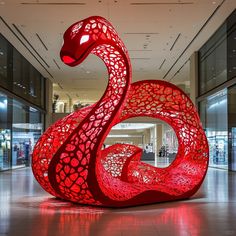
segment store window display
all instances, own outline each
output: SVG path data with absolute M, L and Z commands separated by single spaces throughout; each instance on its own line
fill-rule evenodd
M 8 100 L 7 96 L 2 93 L 0 93 L 0 115 L 1 113 L 0 120 L 0 171 L 3 170 L 9 169 L 10 163 L 10 154 L 11 148 L 10 141 L 11 139 L 9 126 L 8 119 Z
M 228 170 L 228 131 L 227 122 L 228 118 L 227 103 L 227 90 L 225 89 L 209 97 L 205 100 L 200 103 L 200 112 L 203 125 L 205 129 L 206 135 L 209 143 L 210 157 L 210 166 L 223 168 Z
M 12 137 L 12 143 L 13 147 L 12 156 L 12 164 L 13 168 L 25 166 L 29 166 L 31 162 L 31 157 L 33 148 L 39 137 L 42 133 L 42 129 L 43 129 L 41 113 L 36 109 L 32 107 L 27 106 L 13 99 L 13 114 Z
M 0 171 L 3 170 L 9 169 L 10 163 L 10 150 L 11 146 L 10 143 L 10 130 L 8 129 L 0 129 Z

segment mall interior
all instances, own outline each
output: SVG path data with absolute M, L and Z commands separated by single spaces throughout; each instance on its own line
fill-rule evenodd
M 117 236 L 134 235 L 186 235 L 190 236 L 201 235 L 236 235 L 236 58 L 236 0 L 168 0 L 164 1 L 124 0 L 73 0 L 69 1 L 61 0 L 0 0 L 0 221 L 0 235 L 14 236 L 19 235 L 29 236 L 74 235 L 88 236 L 113 235 Z M 55 122 L 73 112 L 96 103 L 102 96 L 106 88 L 108 73 L 102 61 L 94 55 L 89 55 L 83 63 L 75 67 L 69 67 L 60 60 L 60 53 L 64 33 L 69 26 L 76 22 L 93 15 L 99 15 L 109 20 L 117 31 L 129 52 L 132 68 L 132 82 L 157 79 L 173 83 L 184 91 L 196 106 L 209 146 L 209 165 L 207 174 L 199 190 L 190 199 L 117 209 L 75 204 L 57 199 L 43 190 L 33 176 L 31 165 L 34 147 L 43 132 Z M 140 147 L 143 151 L 141 160 L 154 166 L 161 168 L 169 167 L 178 153 L 178 139 L 171 125 L 164 121 L 144 116 L 129 119 L 115 125 L 108 134 L 104 143 L 105 148 L 115 144 L 131 144 Z

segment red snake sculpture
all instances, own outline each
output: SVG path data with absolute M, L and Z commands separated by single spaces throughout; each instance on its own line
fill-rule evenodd
M 78 22 L 69 27 L 64 35 L 64 44 L 61 50 L 61 58 L 64 63 L 70 66 L 75 66 L 82 62 L 91 52 L 103 60 L 108 70 L 109 80 L 106 90 L 101 99 L 94 105 L 78 110 L 59 120 L 46 130 L 37 143 L 34 149 L 32 159 L 32 167 L 35 178 L 45 190 L 56 197 L 78 203 L 114 207 L 120 207 L 154 203 L 158 202 L 189 198 L 198 190 L 206 174 L 208 166 L 208 144 L 196 110 L 190 99 L 177 87 L 167 82 L 158 80 L 149 80 L 136 82 L 131 84 L 131 66 L 128 53 L 123 43 L 110 23 L 102 17 L 94 16 Z M 160 119 L 168 123 L 175 130 L 179 144 L 177 156 L 170 166 L 163 168 L 154 167 L 140 161 L 142 150 L 136 146 L 125 144 L 116 144 L 102 150 L 103 143 L 108 133 L 114 125 L 129 118 L 138 116 L 147 116 Z

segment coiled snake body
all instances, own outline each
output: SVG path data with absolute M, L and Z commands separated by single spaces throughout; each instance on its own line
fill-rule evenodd
M 115 207 L 128 206 L 188 198 L 198 190 L 205 176 L 208 165 L 208 144 L 196 110 L 190 99 L 177 87 L 165 81 L 153 80 L 140 81 L 131 84 L 131 66 L 127 50 L 110 23 L 102 17 L 94 16 L 74 24 L 64 33 L 64 44 L 61 50 L 61 58 L 68 66 L 75 66 L 82 62 L 91 52 L 103 60 L 108 70 L 109 80 L 105 93 L 96 104 L 79 110 L 58 121 L 46 130 L 37 143 L 34 149 L 32 159 L 32 166 L 35 177 L 42 187 L 51 194 L 57 197 L 79 203 Z M 170 124 L 175 131 L 178 139 L 179 145 L 177 156 L 170 166 L 163 168 L 154 167 L 140 161 L 142 150 L 136 146 L 125 144 L 116 144 L 102 150 L 102 145 L 112 126 L 126 119 L 138 116 L 147 116 L 160 119 Z

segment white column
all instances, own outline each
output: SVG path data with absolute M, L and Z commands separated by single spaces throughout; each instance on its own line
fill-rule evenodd
M 157 124 L 156 127 L 156 148 L 157 152 L 155 158 L 155 166 L 157 166 L 157 159 L 159 155 L 159 151 L 160 149 L 163 145 L 163 124 Z

